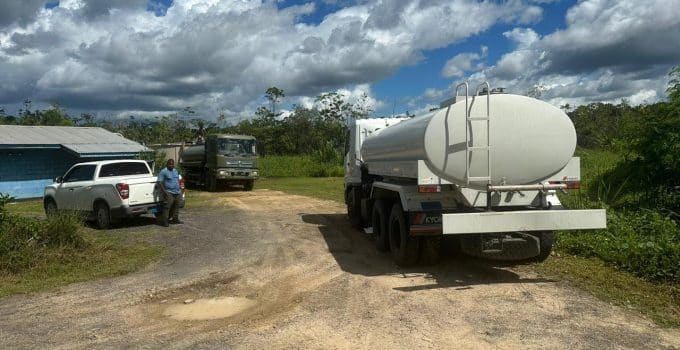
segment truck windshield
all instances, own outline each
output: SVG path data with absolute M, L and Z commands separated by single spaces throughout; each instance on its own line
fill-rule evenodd
M 218 142 L 218 153 L 223 154 L 229 156 L 251 156 L 255 155 L 255 140 L 239 139 L 220 139 Z

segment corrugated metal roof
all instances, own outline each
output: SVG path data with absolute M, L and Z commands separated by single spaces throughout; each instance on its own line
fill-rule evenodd
M 60 145 L 78 154 L 91 154 L 96 153 L 100 154 L 115 153 L 136 153 L 150 150 L 139 143 L 127 139 L 120 135 L 98 127 L 74 127 L 52 126 L 30 126 L 0 125 L 0 147 L 4 147 L 13 146 L 17 147 L 26 146 L 51 146 Z

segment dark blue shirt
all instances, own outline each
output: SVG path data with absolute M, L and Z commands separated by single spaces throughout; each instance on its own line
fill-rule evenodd
M 157 181 L 162 183 L 165 189 L 169 192 L 173 194 L 180 194 L 179 175 L 178 171 L 175 169 L 170 170 L 166 167 L 161 170 L 158 176 L 158 180 Z

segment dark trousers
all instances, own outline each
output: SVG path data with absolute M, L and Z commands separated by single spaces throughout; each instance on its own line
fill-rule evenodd
M 179 202 L 181 198 L 181 194 L 177 194 L 167 193 L 164 197 L 163 211 L 161 217 L 161 224 L 166 225 L 169 223 L 169 218 L 172 218 L 173 221 L 177 221 L 179 212 Z

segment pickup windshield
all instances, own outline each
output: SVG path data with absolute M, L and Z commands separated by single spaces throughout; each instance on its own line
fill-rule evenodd
M 219 139 L 218 142 L 218 153 L 228 156 L 255 156 L 255 140 L 237 139 Z

